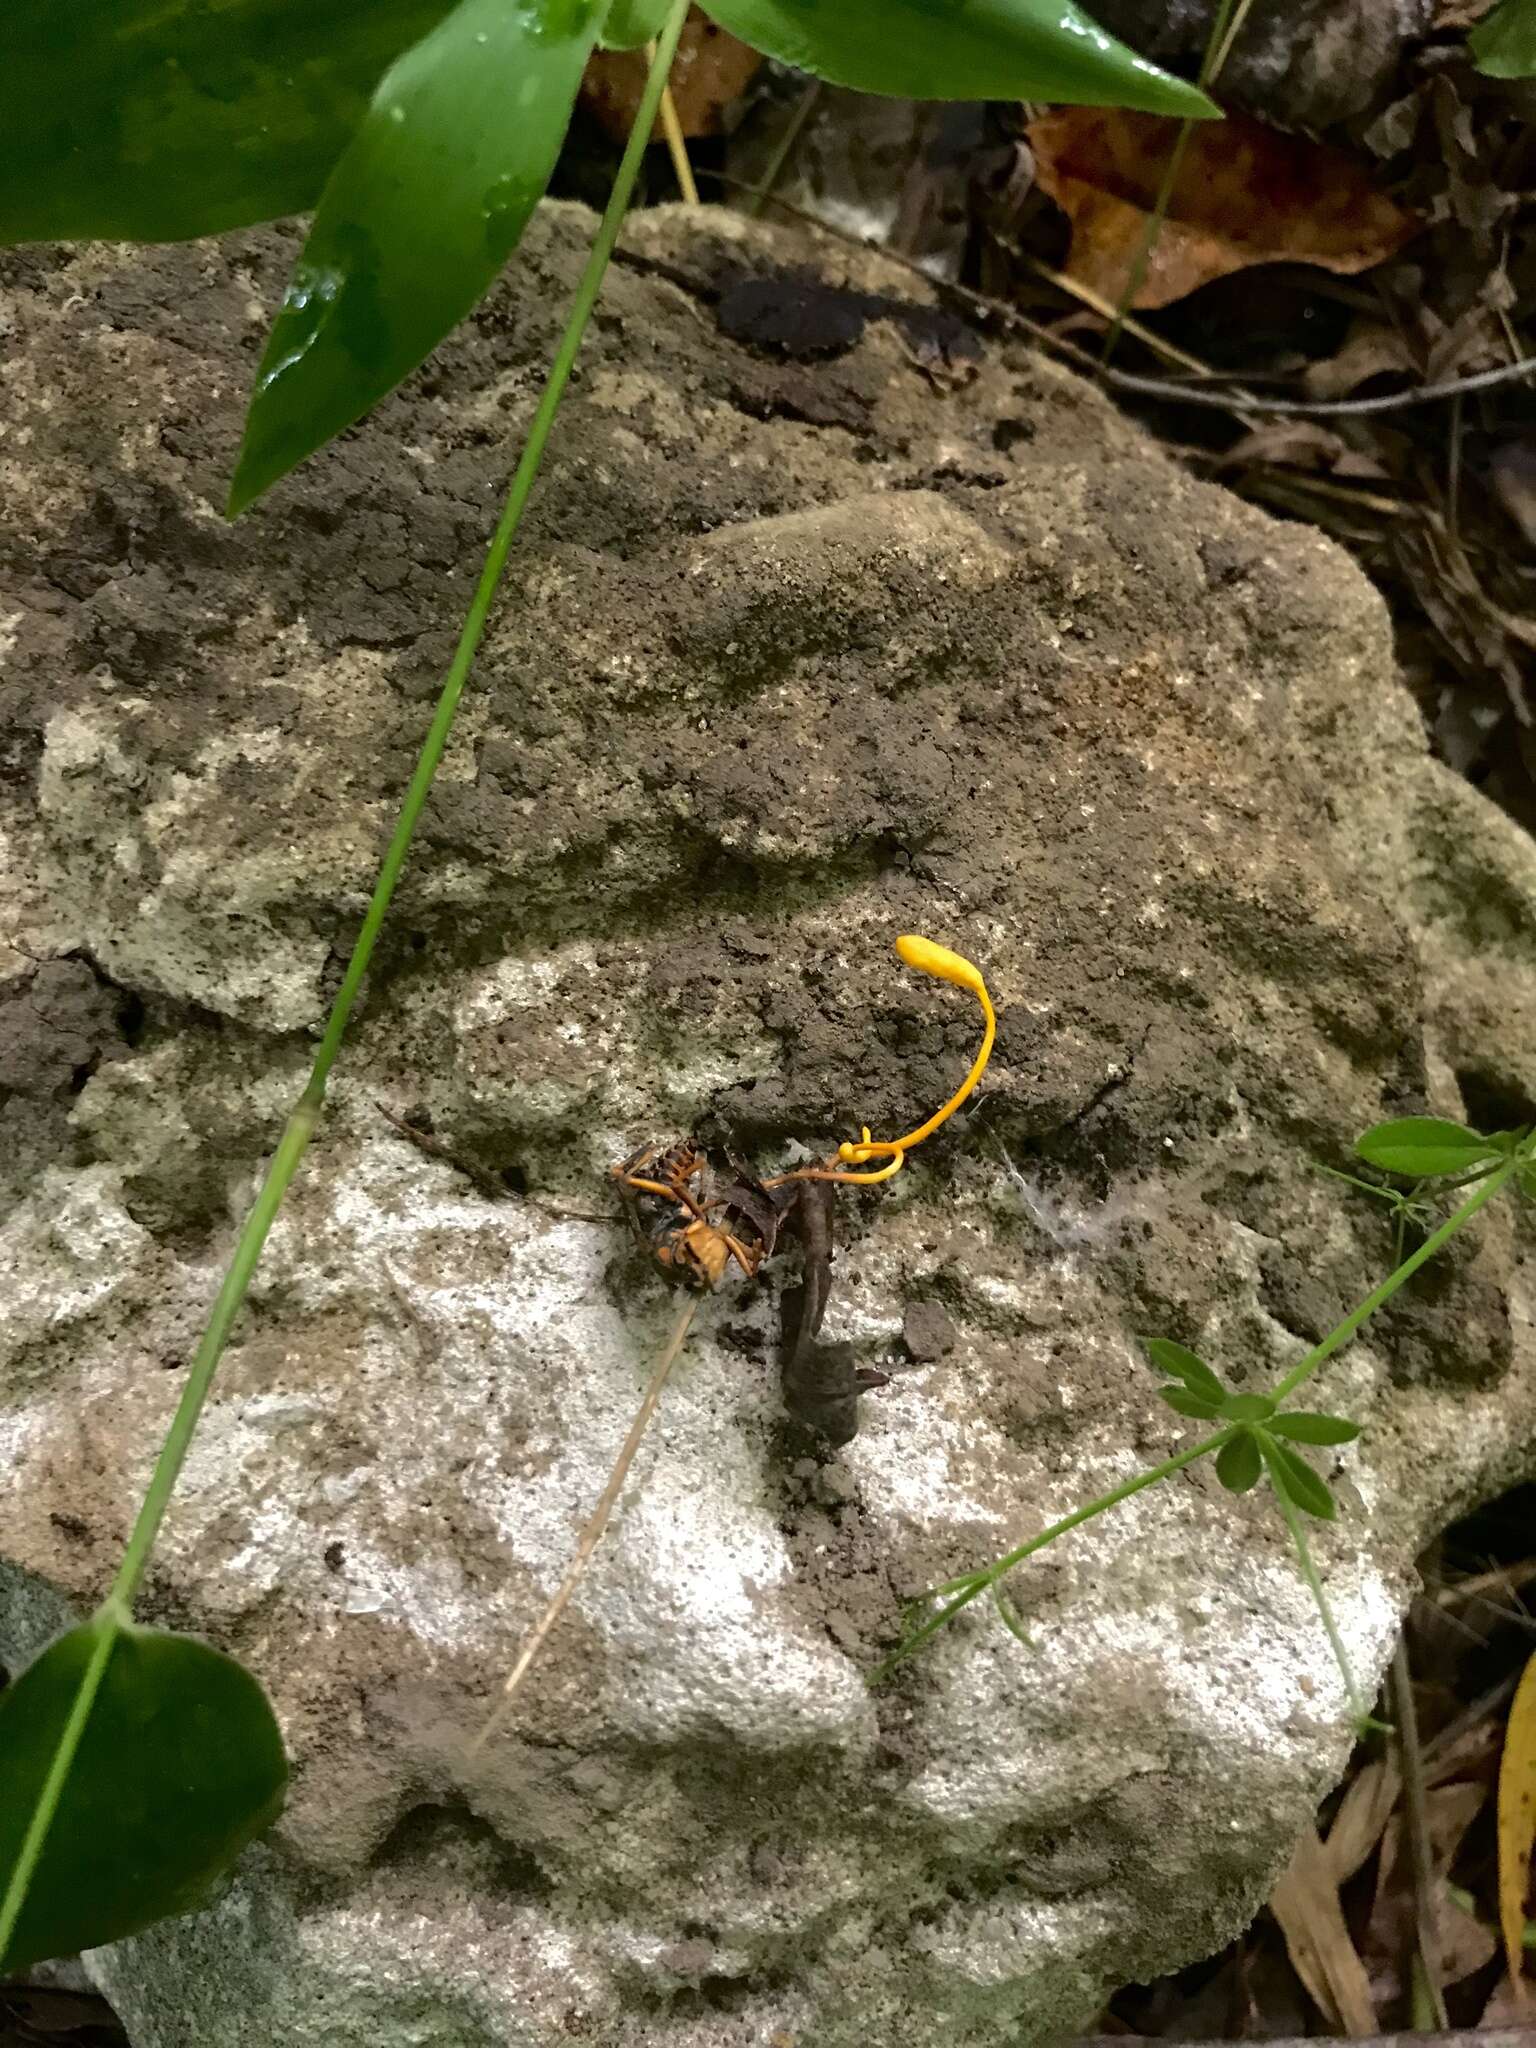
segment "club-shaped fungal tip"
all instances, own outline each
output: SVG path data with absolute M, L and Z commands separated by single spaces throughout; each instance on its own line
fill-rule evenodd
M 971 962 L 952 950 L 922 936 L 909 934 L 898 937 L 895 943 L 896 952 L 903 963 L 915 970 L 966 988 L 980 999 L 985 999 L 986 991 L 981 973 Z

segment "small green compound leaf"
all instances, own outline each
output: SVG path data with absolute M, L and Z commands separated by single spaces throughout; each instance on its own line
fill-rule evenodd
M 1150 1361 L 1157 1370 L 1182 1381 L 1191 1392 L 1214 1403 L 1218 1403 L 1224 1398 L 1225 1390 L 1219 1378 L 1196 1354 L 1172 1340 L 1156 1338 L 1143 1341 Z
M 1286 1445 L 1261 1432 L 1258 1437 L 1259 1446 L 1274 1487 L 1292 1506 L 1318 1519 L 1329 1521 L 1336 1519 L 1337 1507 L 1329 1488 L 1305 1460 Z
M 626 51 L 640 48 L 658 38 L 671 4 L 671 0 L 612 0 L 601 28 L 600 42 L 606 49 Z
M 1224 1399 L 1219 1411 L 1223 1419 L 1244 1423 L 1265 1422 L 1275 1413 L 1277 1404 L 1272 1397 L 1258 1394 L 1231 1394 Z
M 1361 1427 L 1342 1418 L 1304 1411 L 1288 1411 L 1274 1417 L 1269 1426 L 1271 1434 L 1297 1442 L 1315 1445 L 1340 1445 L 1357 1440 Z
M 1384 1170 L 1419 1179 L 1460 1173 L 1499 1156 L 1496 1142 L 1450 1120 L 1426 1117 L 1411 1117 L 1380 1123 L 1364 1133 L 1356 1143 L 1356 1152 L 1369 1163 Z
M 1530 0 L 1505 0 L 1473 30 L 1467 41 L 1477 68 L 1490 77 L 1507 79 L 1522 78 L 1536 74 L 1536 5 Z
M 1234 1493 L 1242 1493 L 1251 1489 L 1260 1477 L 1262 1462 L 1259 1446 L 1253 1434 L 1246 1429 L 1229 1440 L 1217 1457 L 1216 1466 L 1218 1479 L 1225 1488 Z
M 288 1771 L 275 1719 L 259 1684 L 237 1661 L 185 1636 L 124 1625 L 120 1630 L 9 1946 L 0 1961 L 5 1972 L 121 1938 L 163 1918 L 206 1905 L 242 1848 L 270 1825 L 282 1808 Z M 0 1894 L 8 1883 L 82 1678 L 108 1624 L 99 1620 L 77 1627 L 53 1643 L 0 1695 Z
M 1200 90 L 1164 72 L 1111 37 L 1069 0 L 704 0 L 705 12 L 752 47 L 829 82 L 874 93 L 928 99 L 1042 100 L 1112 106 L 1200 119 L 1216 117 L 1219 111 Z
M 470 311 L 515 248 L 553 169 L 600 18 L 599 0 L 462 0 L 445 21 L 399 59 L 382 81 L 357 132 L 327 184 L 260 367 L 230 500 L 232 515 L 379 401 Z
M 215 5 L 163 0 L 9 0 L 5 10 L 5 120 L 0 126 L 0 242 L 92 238 L 166 240 L 210 234 L 311 207 L 363 114 L 370 94 L 390 64 L 450 10 L 444 0 L 221 0 Z
M 992 1583 L 992 1599 L 999 1615 L 1010 1632 L 1026 1647 L 1032 1650 L 1037 1646 L 1025 1629 L 1011 1598 L 1005 1591 L 1000 1579 Z
M 1197 1394 L 1185 1387 L 1160 1389 L 1160 1397 L 1169 1407 L 1182 1416 L 1199 1420 L 1213 1420 L 1221 1412 L 1220 1405 Z

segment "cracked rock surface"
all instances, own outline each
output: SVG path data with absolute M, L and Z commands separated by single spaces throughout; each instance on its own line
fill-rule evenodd
M 907 274 L 725 217 L 661 212 L 631 226 L 321 1133 L 272 1240 L 157 1555 L 143 1610 L 239 1653 L 269 1685 L 296 1765 L 290 1811 L 219 1907 L 91 1958 L 140 2048 L 556 2048 L 1011 2046 L 1088 2017 L 1106 1988 L 1209 1952 L 1248 1917 L 1350 1745 L 1341 1685 L 1272 1509 L 1196 1470 L 1079 1534 L 1012 1582 L 1033 1652 L 981 1609 L 875 1691 L 906 1597 L 983 1561 L 1185 1440 L 1137 1355 L 1138 1332 L 1181 1338 L 1252 1388 L 1293 1360 L 1387 1269 L 1391 1242 L 1377 1208 L 1318 1174 L 1373 1119 L 1423 1109 L 1507 1123 L 1536 1096 L 1536 855 L 1517 829 L 1428 757 L 1378 599 L 1338 549 L 1186 477 L 1080 381 L 917 303 Z M 548 205 L 511 276 L 406 391 L 232 530 L 216 514 L 261 333 L 297 240 L 287 231 L 154 251 L 21 252 L 0 258 L 0 1119 L 1 1656 L 12 1665 L 106 1584 L 241 1211 L 307 1065 L 581 258 L 588 216 Z M 987 973 L 1002 1025 L 982 1097 L 887 1188 L 844 1198 L 827 1336 L 891 1377 L 835 1456 L 783 1417 L 776 1384 L 778 1274 L 707 1305 L 592 1572 L 496 1743 L 466 1748 L 601 1488 L 674 1305 L 607 1208 L 606 1166 L 647 1138 L 693 1130 L 762 1164 L 920 1120 L 965 1073 L 977 1022 L 960 992 L 903 973 L 890 942 L 912 929 L 961 949 Z M 1316 1394 L 1367 1426 L 1330 1468 L 1346 1512 L 1316 1548 L 1357 1667 L 1379 1670 L 1423 1540 L 1477 1497 L 1536 1468 L 1529 1278 L 1510 1212 L 1493 1211 L 1328 1370 Z M 480 1179 L 404 1143 L 379 1105 L 425 1118 Z

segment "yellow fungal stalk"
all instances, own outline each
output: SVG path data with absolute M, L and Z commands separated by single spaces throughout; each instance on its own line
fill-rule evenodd
M 889 1163 L 871 1172 L 828 1171 L 824 1176 L 859 1184 L 873 1184 L 889 1179 L 901 1169 L 908 1151 L 932 1135 L 973 1093 L 988 1063 L 996 1036 L 996 1016 L 984 979 L 973 963 L 948 948 L 918 935 L 904 935 L 896 940 L 896 952 L 906 966 L 966 989 L 978 999 L 986 1022 L 981 1047 L 964 1082 L 948 1102 L 911 1133 L 895 1141 L 872 1140 L 868 1127 L 863 1128 L 859 1142 L 844 1141 L 836 1156 L 844 1168 L 860 1166 L 881 1157 Z

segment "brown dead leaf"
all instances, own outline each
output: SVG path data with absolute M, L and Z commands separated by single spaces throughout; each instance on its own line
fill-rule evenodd
M 1451 1986 L 1483 1968 L 1498 1951 L 1494 1931 L 1454 1903 L 1444 1881 L 1465 1834 L 1487 1802 L 1490 1788 L 1486 1783 L 1461 1782 L 1440 1786 L 1427 1794 L 1425 1808 L 1433 1881 L 1422 1932 L 1437 1984 Z M 1374 1902 L 1361 1944 L 1378 2002 L 1384 2006 L 1405 1995 L 1403 1972 L 1420 1937 L 1419 1915 L 1409 1842 L 1398 1814 L 1384 1833 Z
M 1351 447 L 1342 435 L 1315 420 L 1268 420 L 1242 437 L 1215 465 L 1218 472 L 1259 464 L 1348 477 L 1379 479 L 1389 476 L 1385 467 L 1373 457 Z
M 1489 460 L 1489 473 L 1494 496 L 1531 546 L 1536 549 L 1536 436 L 1524 435 L 1503 442 L 1493 450 Z
M 670 86 L 685 136 L 693 140 L 720 133 L 724 111 L 741 96 L 762 62 L 761 56 L 693 8 L 685 26 L 671 73 Z M 617 142 L 625 141 L 639 104 L 648 68 L 644 52 L 597 51 L 588 63 L 579 101 Z M 662 139 L 659 122 L 653 139 Z
M 1343 275 L 1365 270 L 1397 252 L 1417 229 L 1418 222 L 1382 192 L 1353 157 L 1333 147 L 1274 131 L 1248 116 L 1232 113 L 1225 121 L 1194 129 L 1135 303 L 1136 308 L 1163 307 L 1214 279 L 1252 266 L 1283 261 L 1315 264 Z M 1172 119 L 1093 108 L 1067 108 L 1040 117 L 1027 126 L 1040 184 L 1072 220 L 1069 273 L 1118 305 L 1126 290 L 1179 126 Z
M 1269 1908 L 1280 1926 L 1291 1961 L 1312 1999 L 1331 2024 L 1358 2039 L 1375 2033 L 1375 2019 L 1366 1972 L 1347 1931 L 1329 1854 L 1311 1825 L 1302 1835 L 1290 1863 L 1270 1895 Z
M 1336 1886 L 1342 1886 L 1361 1869 L 1382 1837 L 1402 1790 L 1401 1774 L 1394 1760 L 1383 1758 L 1368 1763 L 1356 1775 L 1343 1796 L 1325 1845 L 1332 1879 Z
M 1432 25 L 1435 33 L 1472 28 L 1491 12 L 1497 0 L 1436 0 Z
M 1512 2029 L 1521 2027 L 1527 2016 L 1528 2009 L 1521 1994 L 1517 1993 L 1511 1979 L 1506 1975 L 1501 1977 L 1491 1993 L 1477 2024 L 1477 2031 Z
M 1358 318 L 1352 322 L 1343 342 L 1332 356 L 1309 364 L 1302 381 L 1309 398 L 1332 400 L 1346 396 L 1376 376 L 1388 374 L 1419 374 L 1419 367 L 1408 344 L 1398 330 L 1378 321 Z

